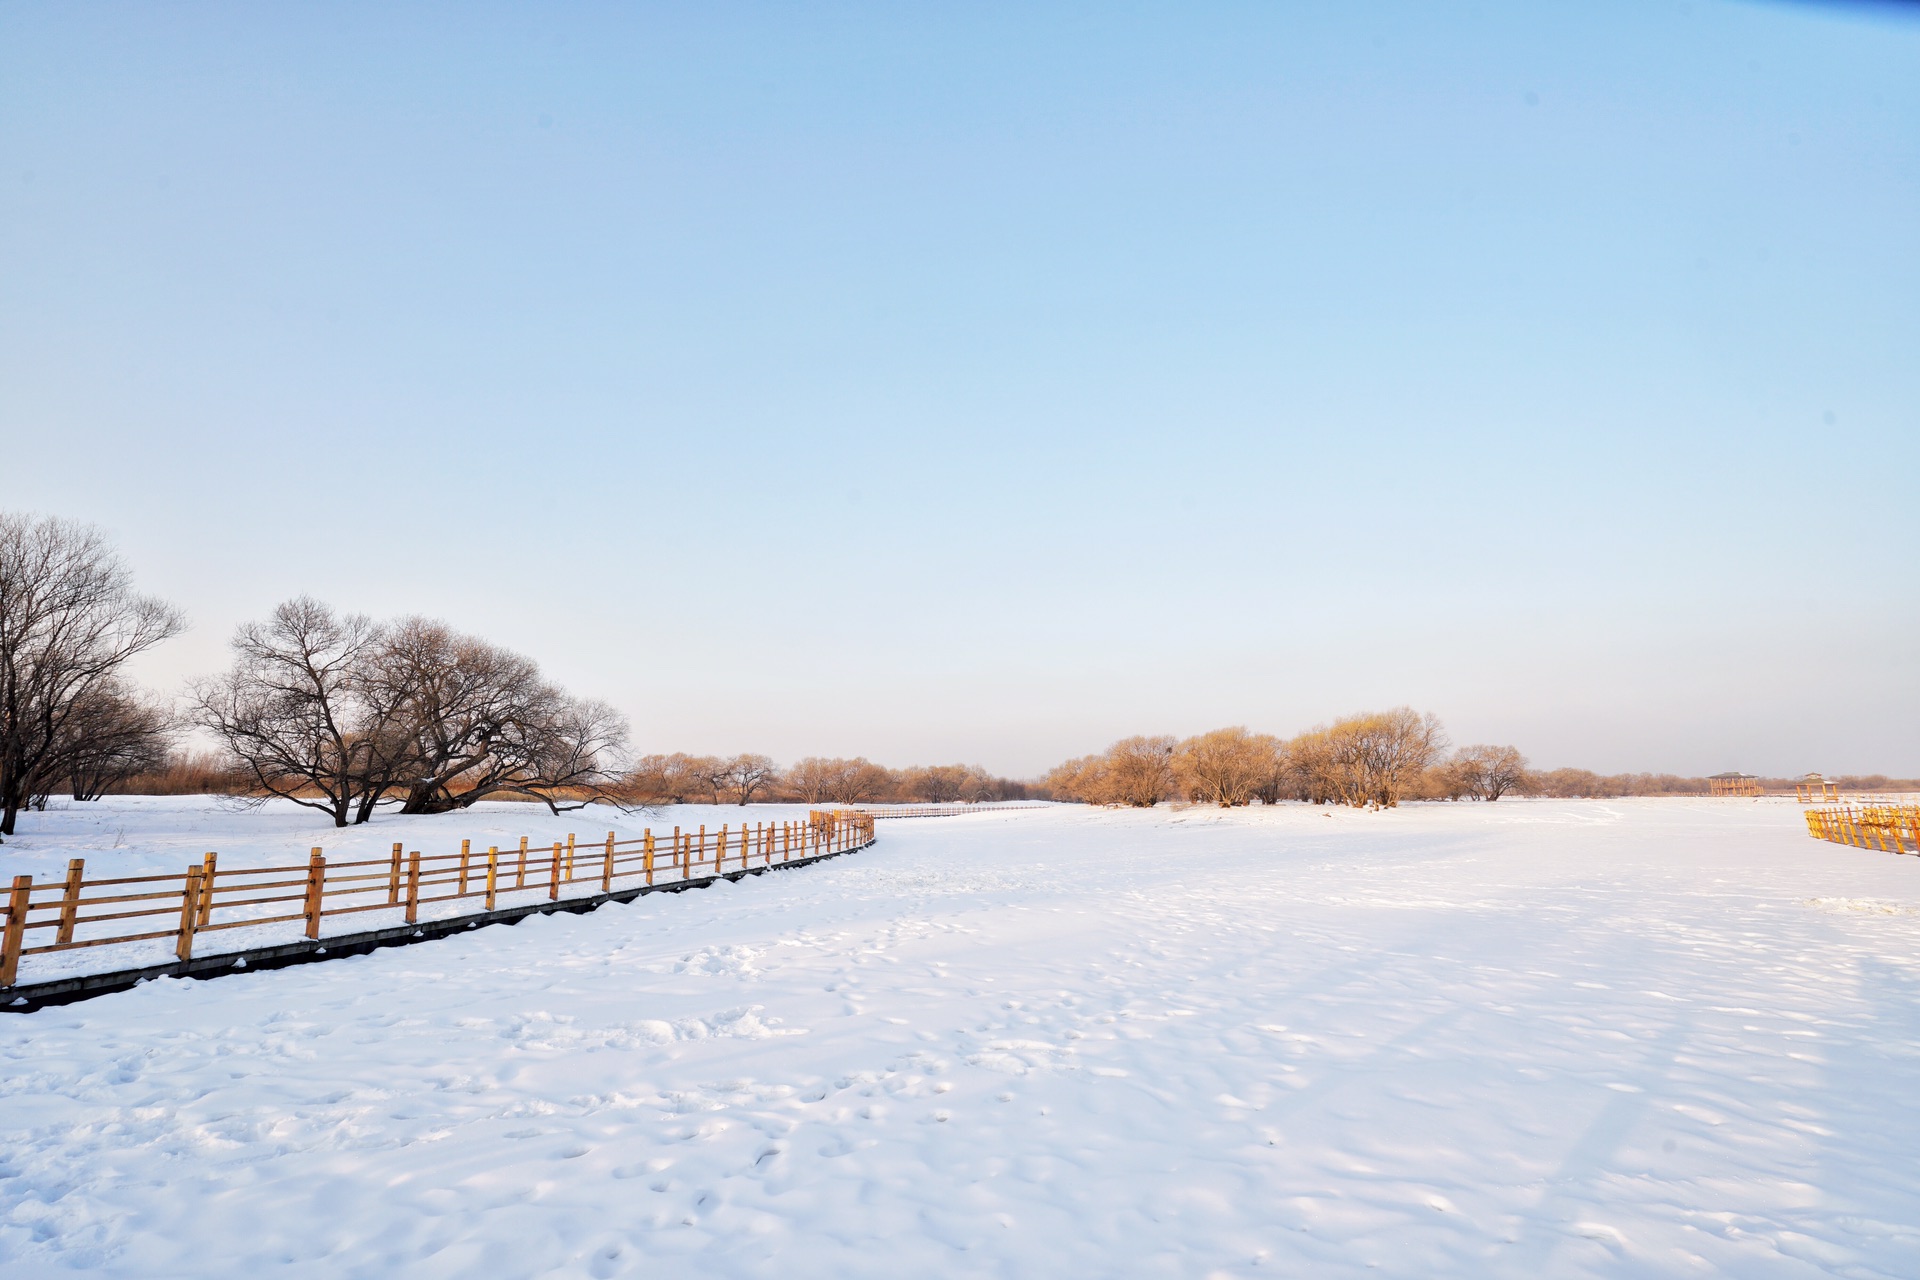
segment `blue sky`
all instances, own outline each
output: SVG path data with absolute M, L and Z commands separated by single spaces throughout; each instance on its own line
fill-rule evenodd
M 1284 734 L 1345 712 L 1406 702 L 1441 714 L 1459 741 L 1514 741 L 1542 766 L 1920 772 L 1916 499 L 1920 372 L 1920 23 L 1887 8 L 1705 2 L 1688 4 L 6 6 L 0 26 L 0 503 L 97 521 L 118 539 L 147 587 L 184 605 L 195 628 L 142 667 L 163 688 L 220 665 L 231 628 L 299 591 L 370 613 L 428 612 L 530 653 L 570 686 L 628 709 L 641 748 L 865 754 L 894 763 L 962 759 L 1021 775 L 1136 731 L 1187 733 L 1234 722 Z

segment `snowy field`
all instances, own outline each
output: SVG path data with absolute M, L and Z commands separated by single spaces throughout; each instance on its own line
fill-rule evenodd
M 199 982 L 167 980 L 87 1003 L 0 1019 L 0 1267 L 10 1279 L 88 1270 L 110 1276 L 519 1277 L 1919 1276 L 1920 1251 L 1920 860 L 1814 842 L 1791 803 L 1646 800 L 1412 806 L 1393 812 L 1056 809 L 885 823 L 876 849 L 795 872 L 317 965 Z M 128 853 L 171 869 L 207 848 L 305 851 L 293 819 L 153 801 L 93 805 Z M 0 849 L 0 866 L 70 856 L 50 825 Z M 467 816 L 435 820 L 451 841 L 482 834 Z M 426 841 L 379 823 L 353 839 Z

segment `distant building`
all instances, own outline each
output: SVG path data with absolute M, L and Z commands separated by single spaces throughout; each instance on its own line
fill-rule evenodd
M 1796 782 L 1796 793 L 1800 802 L 1808 804 L 1838 801 L 1837 786 L 1816 772 L 1810 772 Z
M 1709 792 L 1711 796 L 1755 797 L 1763 793 L 1757 776 L 1736 772 L 1725 772 L 1709 776 Z

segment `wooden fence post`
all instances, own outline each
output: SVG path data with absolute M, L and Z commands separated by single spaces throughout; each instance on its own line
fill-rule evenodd
M 682 837 L 681 828 L 676 824 L 673 833 L 673 849 L 671 860 L 677 873 L 681 874 L 681 878 L 684 878 L 684 873 L 679 873 L 682 847 Z
M 210 925 L 215 893 L 217 868 L 217 852 L 208 852 L 204 857 L 196 929 Z
M 718 832 L 714 870 L 715 875 L 719 875 L 723 869 L 728 846 L 729 824 L 723 824 Z
M 463 897 L 467 894 L 470 851 L 470 840 L 462 840 L 458 879 L 458 896 Z
M 571 884 L 575 878 L 575 833 L 568 832 L 566 839 L 565 878 L 566 883 Z
M 321 918 L 323 906 L 325 871 L 325 860 L 321 848 L 316 847 L 311 849 L 304 908 L 306 938 L 317 939 L 320 935 Z
M 704 862 L 706 838 L 706 831 L 705 824 L 700 824 L 698 831 L 698 845 L 694 860 Z M 690 859 L 689 875 L 691 878 L 692 870 L 691 861 Z
M 8 903 L 8 911 L 4 934 L 0 936 L 0 988 L 14 986 L 24 940 L 24 931 L 31 900 L 32 878 L 31 874 L 14 876 Z
M 409 856 L 406 886 L 405 919 L 408 924 L 416 923 L 418 910 L 421 862 L 421 854 L 414 850 Z
M 389 881 L 389 906 L 399 905 L 402 852 L 402 843 L 396 842 L 392 845 Z
M 654 870 L 655 840 L 650 828 L 643 832 L 643 864 L 645 883 L 650 886 L 654 883 Z
M 601 881 L 601 893 L 610 893 L 615 851 L 615 835 L 614 831 L 609 831 L 606 839 L 605 856 Z
M 193 938 L 199 917 L 203 868 L 191 865 L 187 870 L 183 889 L 180 921 L 177 933 L 176 957 L 183 962 L 191 958 Z
M 64 888 L 56 937 L 56 944 L 63 945 L 72 942 L 77 918 L 77 913 L 84 876 L 84 859 L 75 858 L 69 861 Z
M 558 900 L 559 894 L 562 853 L 562 843 L 556 840 L 553 845 L 550 874 L 549 895 L 550 900 Z
M 529 838 L 523 835 L 519 841 L 518 859 L 515 888 L 520 889 L 525 888 L 525 878 L 527 866 L 527 858 L 529 846 Z
M 487 857 L 485 900 L 485 909 L 491 911 L 495 910 L 497 885 L 498 855 L 497 846 L 490 846 Z

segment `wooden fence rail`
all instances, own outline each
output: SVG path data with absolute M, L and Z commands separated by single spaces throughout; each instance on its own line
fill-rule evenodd
M 181 873 L 88 879 L 83 858 L 72 859 L 63 879 L 36 883 L 29 874 L 13 877 L 0 930 L 0 989 L 15 986 L 23 957 L 172 937 L 179 961 L 191 959 L 197 937 L 220 931 L 299 922 L 307 939 L 319 939 L 329 918 L 379 910 L 401 910 L 408 925 L 418 922 L 422 907 L 481 898 L 490 912 L 504 899 L 542 895 L 557 901 L 575 884 L 603 894 L 637 883 L 647 886 L 694 880 L 845 851 L 873 841 L 874 818 L 858 810 L 815 810 L 803 821 L 763 822 L 656 833 L 621 840 L 610 830 L 604 840 L 582 845 L 573 834 L 548 846 L 489 847 L 481 852 L 464 840 L 459 853 L 424 855 L 395 843 L 387 857 L 330 861 L 320 847 L 312 849 L 304 866 L 221 868 L 214 852 Z
M 863 805 L 860 810 L 876 819 L 890 819 L 949 816 L 1020 809 L 1048 808 L 1045 802 L 1017 802 L 986 802 L 938 804 Z
M 1810 833 L 1816 838 L 1858 847 L 1897 853 L 1920 852 L 1920 805 L 1870 802 L 1859 805 L 1836 805 L 1804 811 Z

